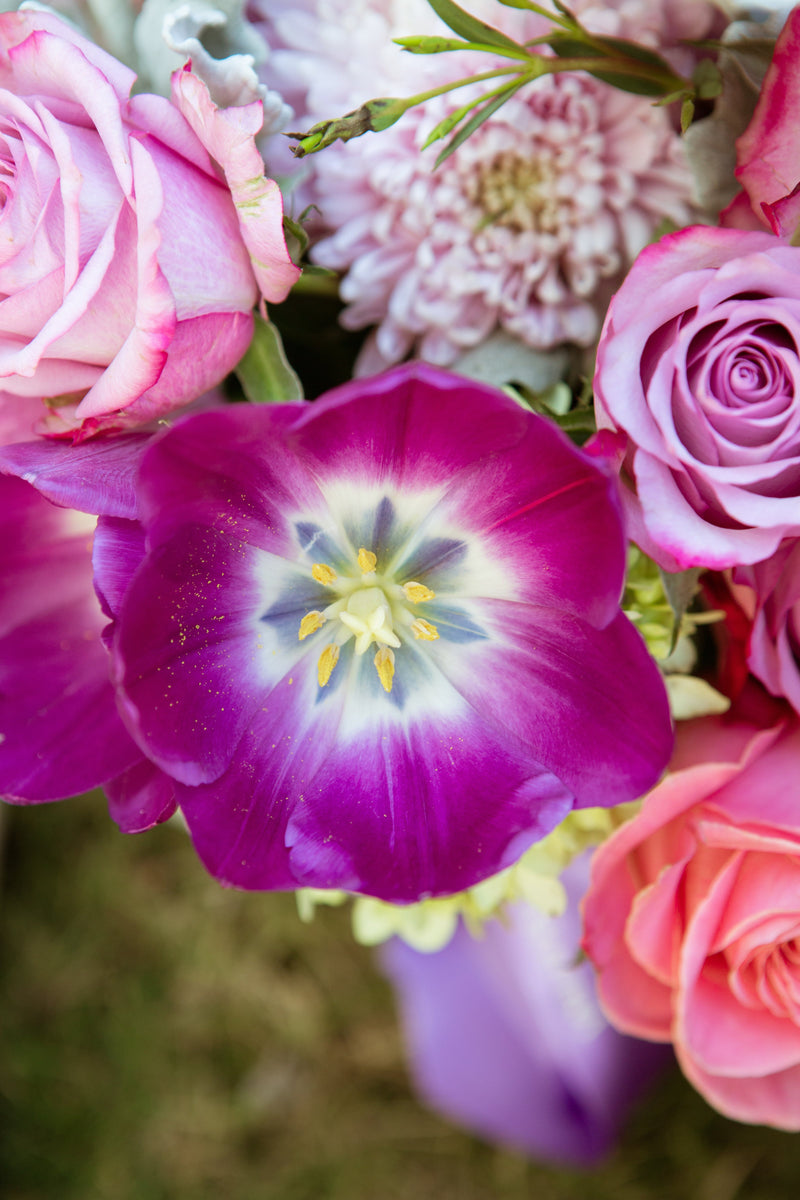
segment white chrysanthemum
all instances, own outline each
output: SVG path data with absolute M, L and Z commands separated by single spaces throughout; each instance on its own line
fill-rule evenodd
M 583 74 L 545 77 L 522 90 L 488 120 L 437 170 L 431 169 L 442 144 L 420 150 L 435 123 L 466 101 L 463 89 L 411 111 L 392 129 L 328 148 L 310 162 L 310 197 L 321 211 L 325 234 L 313 249 L 316 262 L 342 272 L 343 323 L 351 328 L 378 327 L 363 366 L 370 370 L 413 354 L 445 366 L 500 327 L 538 350 L 567 341 L 591 345 L 612 286 L 664 219 L 683 225 L 690 220 L 690 177 L 668 113 L 642 98 L 621 93 Z M 280 46 L 272 58 L 281 90 L 303 116 L 298 129 L 342 113 L 377 95 L 407 95 L 493 66 L 492 58 L 462 53 L 411 57 L 390 44 L 392 36 L 443 31 L 423 2 L 309 0 L 282 14 L 279 0 L 268 36 Z M 624 0 L 602 6 L 588 1 L 575 6 L 592 29 L 658 43 L 668 8 L 661 0 Z M 467 6 L 518 38 L 534 36 L 547 26 L 541 18 L 485 2 Z M 669 31 L 677 36 L 702 34 L 706 6 L 693 0 L 692 6 L 677 5 L 683 24 Z

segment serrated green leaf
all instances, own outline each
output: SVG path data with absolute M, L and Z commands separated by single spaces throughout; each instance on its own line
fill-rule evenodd
M 428 0 L 429 5 L 452 31 L 471 42 L 509 48 L 520 49 L 518 44 L 501 32 L 486 24 L 463 10 L 452 0 Z
M 531 80 L 527 77 L 517 81 L 497 94 L 460 128 L 453 138 L 437 158 L 434 167 L 438 167 L 486 120 L 490 117 L 514 94 L 522 87 Z
M 236 373 L 248 400 L 254 403 L 279 403 L 303 399 L 303 390 L 299 379 L 286 358 L 280 334 L 274 325 L 256 313 L 254 333 L 250 346 L 236 368 Z

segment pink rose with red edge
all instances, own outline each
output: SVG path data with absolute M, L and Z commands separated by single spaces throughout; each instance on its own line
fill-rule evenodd
M 641 811 L 595 853 L 590 887 L 584 902 L 584 947 L 598 970 L 601 1004 L 612 1023 L 624 1032 L 659 1041 L 672 1041 L 684 1072 L 708 1101 L 730 1118 L 800 1130 L 800 778 L 796 769 L 800 752 L 800 725 L 794 720 L 765 729 L 708 718 L 679 728 L 673 771 L 648 795 Z
M 798 130 L 800 126 L 800 73 L 796 70 L 800 50 L 800 6 L 791 12 L 777 41 L 770 66 L 766 74 L 752 120 L 737 142 L 737 177 L 744 188 L 722 215 L 722 224 L 742 228 L 768 228 L 778 236 L 791 238 L 800 223 L 800 160 L 798 156 Z
M 281 301 L 298 275 L 283 239 L 281 198 L 276 184 L 267 179 L 253 139 L 262 119 L 260 103 L 217 111 L 200 80 L 184 75 L 176 86 L 175 103 L 154 95 L 130 95 L 134 73 L 50 13 L 30 11 L 0 14 L 0 188 L 2 192 L 0 259 L 0 416 L 5 426 L 30 426 L 30 398 L 42 398 L 54 413 L 50 432 L 80 428 L 83 434 L 144 422 L 195 398 L 233 369 L 252 336 L 252 307 L 262 299 Z M 26 414 L 18 422 L 6 414 L 21 400 Z

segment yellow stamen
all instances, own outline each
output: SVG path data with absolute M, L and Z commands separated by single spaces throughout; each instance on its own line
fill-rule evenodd
M 314 580 L 323 585 L 328 586 L 334 582 L 337 578 L 336 573 L 331 567 L 323 563 L 316 563 L 312 565 L 311 573 Z
M 326 619 L 322 612 L 314 610 L 305 615 L 301 621 L 298 634 L 298 640 L 303 640 L 308 636 L 314 633 L 325 623 Z
M 426 586 L 415 581 L 411 581 L 401 586 L 406 597 L 410 602 L 415 604 L 431 600 L 435 598 L 435 592 L 430 589 Z
M 394 655 L 391 649 L 387 647 L 382 647 L 375 655 L 374 663 L 381 683 L 387 693 L 391 693 L 394 673 Z
M 340 650 L 338 646 L 334 644 L 329 644 L 323 651 L 318 661 L 318 682 L 320 687 L 324 687 L 328 682 L 339 658 Z
M 436 626 L 422 618 L 416 618 L 411 625 L 411 629 L 417 639 L 428 641 L 438 640 L 439 634 Z
M 377 564 L 377 556 L 363 547 L 358 550 L 357 562 L 359 567 L 363 573 L 368 573 L 374 571 Z

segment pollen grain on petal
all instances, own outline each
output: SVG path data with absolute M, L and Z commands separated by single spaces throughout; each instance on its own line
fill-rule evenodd
M 360 569 L 363 573 L 368 573 L 375 570 L 377 563 L 377 556 L 363 547 L 358 550 L 357 562 Z
M 387 693 L 391 692 L 393 683 L 395 658 L 392 650 L 384 646 L 375 655 L 374 663 L 381 683 L 384 689 Z
M 401 586 L 406 597 L 410 602 L 415 604 L 431 600 L 435 598 L 435 592 L 423 584 L 415 581 L 410 581 Z
M 439 639 L 438 629 L 430 622 L 422 618 L 417 618 L 412 623 L 410 627 L 414 634 L 415 638 L 426 641 L 434 641 Z
M 339 646 L 335 644 L 329 644 L 323 651 L 318 661 L 318 682 L 320 687 L 324 687 L 328 682 L 339 658 L 340 652 Z
M 311 574 L 315 581 L 326 586 L 332 584 L 337 578 L 336 572 L 329 565 L 322 563 L 316 563 L 312 565 Z
M 326 619 L 323 613 L 316 610 L 312 610 L 303 617 L 300 624 L 298 635 L 298 640 L 302 641 L 308 636 L 317 631 L 325 623 Z

